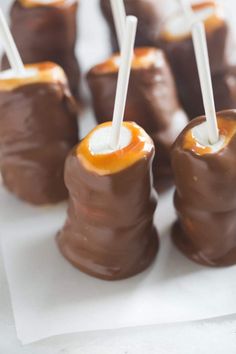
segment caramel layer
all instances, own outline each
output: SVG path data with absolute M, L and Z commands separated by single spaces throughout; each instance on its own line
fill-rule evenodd
M 214 10 L 214 11 L 211 16 L 210 16 L 204 20 L 205 27 L 207 32 L 209 33 L 220 27 L 224 22 L 225 20 L 225 15 L 222 6 L 214 1 L 207 1 L 192 5 L 193 12 L 197 12 L 204 9 L 209 8 L 215 9 Z M 177 35 L 174 35 L 173 35 L 168 29 L 164 30 L 162 34 L 162 38 L 167 41 L 180 41 L 185 39 L 189 37 L 191 33 L 185 33 L 181 35 L 175 34 Z M 168 21 L 171 21 L 171 17 L 170 20 Z
M 36 71 L 36 75 L 30 75 L 22 77 L 22 76 L 10 78 L 1 78 L 1 72 L 0 75 L 0 91 L 8 91 L 13 90 L 20 86 L 32 84 L 37 83 L 50 83 L 57 82 L 66 83 L 67 81 L 65 74 L 62 68 L 56 64 L 49 62 L 42 62 L 44 63 L 29 64 L 24 66 L 26 70 L 31 70 L 31 69 Z
M 202 156 L 206 154 L 214 153 L 211 148 L 210 146 L 204 146 L 202 145 L 193 137 L 192 130 L 188 130 L 184 137 L 183 144 L 183 149 L 188 150 L 190 150 L 197 155 Z M 220 117 L 217 118 L 219 131 L 220 136 L 224 138 L 224 144 L 221 149 L 222 150 L 231 140 L 236 133 L 236 121 L 234 120 L 225 119 Z
M 149 47 L 144 47 L 140 48 L 136 48 L 134 51 L 134 57 L 132 63 L 132 69 L 136 70 L 144 68 L 148 68 L 154 64 L 155 64 L 159 56 L 161 55 L 159 50 L 155 48 Z M 97 65 L 92 68 L 92 72 L 96 74 L 104 74 L 109 73 L 116 72 L 119 70 L 120 62 L 120 54 L 116 54 L 112 56 L 107 60 Z
M 111 153 L 103 154 L 94 154 L 90 151 L 89 144 L 91 136 L 93 135 L 95 131 L 103 127 L 110 127 L 112 123 L 111 122 L 107 122 L 97 126 L 78 146 L 76 150 L 76 154 L 83 164 L 85 168 L 91 171 L 100 175 L 104 175 L 113 174 L 121 171 L 131 166 L 141 159 L 142 159 L 149 155 L 151 150 L 154 149 L 153 142 L 146 132 L 140 127 L 136 124 L 132 122 L 124 122 L 123 127 L 127 128 L 131 133 L 131 142 L 127 146 L 122 149 L 115 151 Z
M 56 7 L 65 6 L 63 5 L 69 4 L 75 2 L 75 0 L 51 0 L 50 2 L 46 2 L 38 0 L 18 0 L 21 5 L 27 8 L 37 7 L 41 6 Z

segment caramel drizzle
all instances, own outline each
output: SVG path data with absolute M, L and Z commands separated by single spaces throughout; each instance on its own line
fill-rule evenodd
M 45 83 L 60 82 L 63 84 L 67 84 L 67 80 L 63 69 L 59 66 L 51 62 L 42 62 L 44 63 L 29 64 L 25 65 L 25 69 L 36 69 L 38 74 L 34 75 L 25 77 L 1 78 L 0 79 L 0 91 L 9 91 L 15 89 L 20 86 L 37 83 Z
M 119 150 L 110 153 L 104 154 L 95 154 L 90 150 L 89 145 L 90 139 L 94 132 L 99 129 L 103 127 L 110 127 L 112 123 L 111 122 L 107 122 L 98 126 L 77 146 L 76 151 L 76 156 L 80 159 L 83 164 L 85 168 L 91 171 L 100 175 L 106 175 L 116 173 L 120 171 L 129 167 L 138 161 L 142 159 L 147 157 L 154 148 L 153 143 L 151 139 L 143 129 L 136 124 L 132 122 L 124 122 L 123 125 L 125 127 L 131 132 L 131 142 L 125 147 Z
M 159 53 L 161 53 L 158 49 L 154 48 L 142 47 L 144 48 L 136 48 L 134 52 L 134 57 L 132 63 L 132 69 L 135 70 L 135 69 L 148 68 L 157 62 L 158 58 L 161 54 Z M 95 74 L 100 74 L 113 73 L 118 71 L 119 69 L 119 63 L 120 55 L 116 54 L 112 56 L 107 60 L 102 63 L 97 65 L 92 68 L 92 72 Z
M 188 130 L 185 135 L 184 137 L 183 144 L 183 149 L 192 151 L 193 153 L 197 155 L 202 156 L 206 154 L 214 153 L 211 147 L 202 145 L 193 137 L 192 132 L 191 130 Z M 222 117 L 218 117 L 217 119 L 218 123 L 219 133 L 221 137 L 224 137 L 224 144 L 221 149 L 221 150 L 228 144 L 235 134 L 236 132 L 236 122 L 235 120 L 225 119 Z

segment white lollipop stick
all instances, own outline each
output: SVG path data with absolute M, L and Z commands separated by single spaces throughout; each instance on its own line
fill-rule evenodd
M 207 123 L 209 140 L 210 144 L 215 144 L 219 139 L 219 133 L 216 114 L 212 84 L 211 74 L 209 60 L 205 28 L 203 22 L 199 21 L 195 22 L 195 16 L 191 6 L 188 2 L 188 4 L 183 0 L 179 0 L 180 3 L 191 28 L 195 54 L 200 82 L 203 100 L 205 112 Z
M 126 20 L 126 26 L 124 39 L 122 47 L 121 56 L 121 62 L 119 71 L 115 102 L 113 117 L 111 134 L 110 141 L 110 147 L 115 150 L 119 147 L 120 136 L 121 126 L 123 121 L 126 102 L 130 74 L 133 56 L 135 38 L 136 34 L 137 24 L 137 18 L 133 16 L 128 16 Z
M 120 50 L 121 50 L 124 36 L 125 30 L 126 17 L 126 13 L 123 0 L 110 0 L 111 7 L 112 11 L 113 18 L 115 26 L 117 38 L 118 40 Z
M 178 0 L 178 2 L 180 5 L 187 19 L 190 21 L 191 17 L 195 18 L 194 17 L 194 12 L 192 8 L 191 3 L 188 1 L 182 0 Z
M 200 81 L 203 100 L 208 129 L 209 140 L 210 144 L 214 144 L 218 142 L 219 138 L 219 133 L 216 115 L 214 98 L 212 84 L 211 73 L 210 69 L 208 51 L 204 24 L 202 22 L 198 22 L 193 24 L 192 29 L 192 34 L 194 46 L 195 54 L 197 62 L 198 72 Z
M 3 42 L 4 48 L 6 52 L 9 61 L 12 68 L 18 76 L 19 75 L 23 75 L 25 71 L 23 63 L 20 56 L 13 38 L 8 26 L 8 25 L 2 11 L 0 7 L 0 35 L 1 39 Z

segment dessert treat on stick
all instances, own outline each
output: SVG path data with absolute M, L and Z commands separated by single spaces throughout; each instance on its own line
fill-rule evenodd
M 160 192 L 172 183 L 172 173 L 170 163 L 170 149 L 175 139 L 185 126 L 188 120 L 178 101 L 175 85 L 168 65 L 162 51 L 151 47 L 144 47 L 135 49 L 132 65 L 131 75 L 125 113 L 125 119 L 129 121 L 134 121 L 143 127 L 151 136 L 158 151 L 154 161 L 153 167 L 154 181 L 157 188 Z M 116 84 L 120 63 L 120 55 L 114 55 L 106 61 L 92 68 L 87 75 L 88 83 L 91 91 L 96 118 L 99 123 L 110 120 L 113 111 L 116 89 Z M 125 11 L 123 0 L 111 0 L 112 10 L 118 39 L 122 37 L 124 20 L 123 15 Z
M 132 17 L 128 17 L 122 51 L 121 65 L 117 87 L 117 93 L 114 111 L 113 122 L 104 123 L 96 127 L 68 156 L 65 168 L 65 180 L 70 196 L 67 221 L 64 227 L 58 235 L 57 241 L 62 254 L 74 265 L 84 272 L 96 277 L 107 280 L 117 280 L 132 276 L 146 269 L 155 258 L 158 248 L 158 239 L 157 232 L 153 224 L 153 217 L 156 206 L 156 195 L 152 186 L 151 166 L 154 153 L 154 146 L 151 139 L 142 128 L 131 122 L 122 123 L 134 42 L 137 21 Z
M 115 280 L 130 277 L 144 270 L 151 264 L 155 257 L 158 249 L 158 239 L 157 232 L 153 224 L 153 216 L 156 206 L 156 197 L 152 187 L 151 165 L 154 154 L 154 146 L 152 141 L 142 128 L 133 123 L 127 122 L 122 124 L 120 148 L 114 151 L 109 148 L 109 139 L 107 139 L 111 133 L 111 121 L 96 127 L 69 155 L 66 161 L 65 172 L 65 182 L 69 191 L 70 198 L 67 221 L 64 227 L 60 232 L 57 239 L 62 254 L 74 265 L 84 272 L 96 277 L 108 280 Z
M 152 138 L 158 152 L 155 157 L 153 165 L 154 182 L 159 191 L 172 184 L 172 173 L 170 161 L 170 149 L 176 138 L 186 125 L 188 120 L 186 115 L 179 103 L 174 81 L 168 64 L 164 54 L 160 49 L 150 48 L 137 48 L 134 53 L 125 112 L 125 120 L 130 121 L 135 121 L 138 125 L 142 126 L 145 130 Z M 117 77 L 120 64 L 120 55 L 114 55 L 106 61 L 93 67 L 88 73 L 87 78 L 92 96 L 93 106 L 98 123 L 109 121 L 112 116 L 115 98 Z
M 220 136 L 218 143 L 212 145 L 208 143 L 208 138 L 205 117 L 201 117 L 193 120 L 184 130 L 178 138 L 173 148 L 172 155 L 172 165 L 175 176 L 176 188 L 174 201 L 178 216 L 178 220 L 174 226 L 172 232 L 172 236 L 175 244 L 185 255 L 196 262 L 210 266 L 224 266 L 236 264 L 236 198 L 235 194 L 236 176 L 236 110 L 229 110 L 217 113 L 217 118 Z
M 216 119 L 210 76 L 210 70 L 204 28 L 202 23 L 197 23 L 192 26 L 192 33 L 204 103 L 206 116 L 194 119 L 184 130 L 177 139 L 172 150 L 172 164 L 176 182 L 175 205 L 179 219 L 173 228 L 172 237 L 178 248 L 191 259 L 204 265 L 215 266 L 231 265 L 236 263 L 236 224 L 234 220 L 235 207 L 234 188 L 236 181 L 235 157 L 236 141 L 236 111 L 231 110 L 219 112 Z
M 75 55 L 76 33 L 76 16 L 78 4 L 78 0 L 16 0 L 13 4 L 10 15 L 11 25 L 11 30 L 17 46 L 21 54 L 24 64 L 48 61 L 55 62 L 63 68 L 68 78 L 72 92 L 77 98 L 79 93 L 79 79 L 80 75 L 78 63 Z M 8 68 L 8 63 L 5 56 L 2 63 L 2 69 Z
M 0 166 L 3 182 L 7 189 L 20 198 L 30 203 L 38 205 L 58 202 L 67 198 L 68 193 L 63 180 L 64 163 L 68 153 L 78 140 L 77 115 L 77 107 L 71 95 L 65 74 L 61 68 L 55 64 L 47 62 L 38 64 L 25 65 L 25 76 L 17 76 L 11 69 L 0 73 Z
M 161 40 L 160 44 L 167 56 L 176 80 L 178 92 L 183 106 L 190 118 L 193 118 L 204 113 L 203 104 L 199 82 L 193 45 L 191 38 L 190 28 L 183 11 L 167 19 L 164 23 L 161 30 Z M 192 6 L 193 11 L 196 19 L 200 19 L 204 21 L 206 30 L 209 53 L 211 71 L 213 82 L 216 75 L 227 67 L 230 61 L 228 50 L 230 39 L 231 41 L 230 29 L 225 17 L 224 11 L 221 5 L 214 1 L 203 1 Z M 219 98 L 216 102 L 217 110 L 225 109 L 224 100 Z
M 66 198 L 67 194 L 63 179 L 63 170 L 65 157 L 77 140 L 76 107 L 68 88 L 67 80 L 63 71 L 60 67 L 52 63 L 35 64 L 24 66 L 3 15 L 0 9 L 0 35 L 13 70 L 8 70 L 0 73 L 0 170 L 4 184 L 8 189 L 19 197 L 33 204 L 40 204 L 53 203 Z
M 139 20 L 139 25 L 137 31 L 135 46 L 137 47 L 148 46 L 156 46 L 158 43 L 158 36 L 159 28 L 162 16 L 162 6 L 160 5 L 160 1 L 152 0 L 124 0 L 126 14 L 136 16 Z M 100 0 L 100 4 L 102 12 L 110 28 L 111 34 L 111 41 L 114 52 L 118 50 L 117 35 L 115 26 L 112 13 L 111 8 L 110 0 Z M 123 0 L 118 0 L 115 2 L 119 3 L 123 2 Z M 118 43 L 119 41 L 119 35 L 118 37 Z

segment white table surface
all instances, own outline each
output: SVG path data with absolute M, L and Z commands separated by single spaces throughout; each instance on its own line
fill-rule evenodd
M 9 291 L 2 261 L 1 252 L 0 255 L 0 354 L 110 354 L 225 354 L 236 354 L 236 315 L 229 316 L 208 321 L 202 321 L 190 323 L 147 327 L 91 333 L 74 334 L 52 338 L 30 345 L 23 347 L 17 339 L 14 324 L 13 314 L 11 308 Z M 100 26 L 95 26 L 97 13 L 94 11 L 91 12 L 91 8 L 95 9 L 97 0 L 81 0 L 82 4 L 80 16 L 81 35 L 82 39 L 79 45 L 79 51 L 84 70 L 88 68 L 98 60 L 106 56 L 105 46 L 102 44 L 106 41 L 107 35 L 104 25 L 100 21 Z M 96 49 L 96 59 L 94 55 L 95 50 L 94 46 L 88 46 L 89 41 L 94 38 L 95 32 L 97 36 L 104 39 Z M 1 7 L 6 11 L 11 1 L 9 0 L 0 0 Z M 236 4 L 235 0 L 224 0 L 229 3 L 236 14 Z M 91 26 L 86 25 L 88 20 L 88 14 L 91 14 Z M 89 57 L 94 58 L 95 62 L 86 60 Z M 87 56 L 81 55 L 84 51 Z

